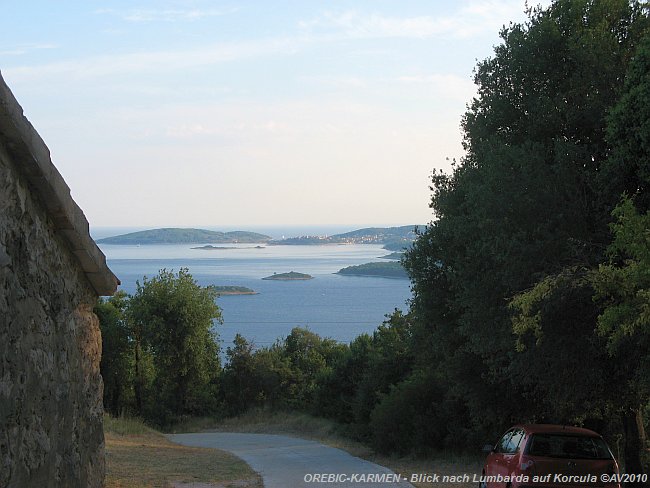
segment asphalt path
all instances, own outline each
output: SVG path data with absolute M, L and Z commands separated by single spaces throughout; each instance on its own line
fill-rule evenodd
M 247 462 L 263 479 L 265 488 L 294 488 L 323 486 L 341 488 L 389 487 L 412 488 L 411 484 L 385 467 L 357 458 L 342 450 L 326 446 L 317 442 L 292 437 L 277 435 L 234 433 L 193 433 L 167 435 L 171 441 L 188 446 L 216 448 L 230 452 Z

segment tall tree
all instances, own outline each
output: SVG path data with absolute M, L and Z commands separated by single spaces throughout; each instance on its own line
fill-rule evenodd
M 609 248 L 610 262 L 602 265 L 590 276 L 596 292 L 595 298 L 604 304 L 604 309 L 598 318 L 598 332 L 607 339 L 608 352 L 616 359 L 620 369 L 624 372 L 623 380 L 625 387 L 617 399 L 617 406 L 622 412 L 626 436 L 625 455 L 628 472 L 641 473 L 643 468 L 638 454 L 644 449 L 645 437 L 642 416 L 643 407 L 650 401 L 650 211 L 639 215 L 630 199 L 625 198 L 615 210 L 616 222 L 612 224 L 614 239 Z
M 217 291 L 212 287 L 202 287 L 193 278 L 187 268 L 181 268 L 177 274 L 163 269 L 156 277 L 149 279 L 145 277 L 142 283 L 137 282 L 137 289 L 130 302 L 129 311 L 131 319 L 142 333 L 143 339 L 151 353 L 155 370 L 153 394 L 155 402 L 149 406 L 150 414 L 157 416 L 158 421 L 165 422 L 184 414 L 202 414 L 215 407 L 219 369 L 218 345 L 213 321 L 221 321 L 221 312 L 216 303 Z
M 114 415 L 119 415 L 126 412 L 132 406 L 130 400 L 132 396 L 131 386 L 133 377 L 133 345 L 130 335 L 130 329 L 125 315 L 125 311 L 128 304 L 128 295 L 123 291 L 118 291 L 115 295 L 107 299 L 100 299 L 94 310 L 99 319 L 102 338 L 102 353 L 100 369 L 104 384 L 104 407 L 106 411 Z
M 514 320 L 515 328 L 522 338 L 529 332 L 536 337 L 535 351 L 539 352 L 539 343 L 560 335 L 552 329 L 567 316 L 558 319 L 552 312 L 565 309 L 556 307 L 559 300 L 581 289 L 583 294 L 596 295 L 596 304 L 590 307 L 583 301 L 584 317 L 590 317 L 590 321 L 579 321 L 591 326 L 591 317 L 597 317 L 599 335 L 591 334 L 589 329 L 579 336 L 585 339 L 581 342 L 596 347 L 600 365 L 606 365 L 607 389 L 601 395 L 601 403 L 610 408 L 610 417 L 621 419 L 625 435 L 625 462 L 628 472 L 641 472 L 642 467 L 639 455 L 645 443 L 642 412 L 650 397 L 647 383 L 644 379 L 648 372 L 648 339 L 643 333 L 644 311 L 648 303 L 646 275 L 649 271 L 647 235 L 650 219 L 636 213 L 635 205 L 646 211 L 650 202 L 647 190 L 650 179 L 650 144 L 647 137 L 650 123 L 650 37 L 647 33 L 640 42 L 627 70 L 623 93 L 607 118 L 607 140 L 611 149 L 599 176 L 604 200 L 615 201 L 621 191 L 634 196 L 634 202 L 626 196 L 612 213 L 616 221 L 610 225 L 615 237 L 602 259 L 608 261 L 597 268 L 587 266 L 566 268 L 553 275 L 548 275 L 531 289 L 519 295 L 511 304 L 518 313 Z
M 621 194 L 634 195 L 634 205 L 643 212 L 650 209 L 650 35 L 646 35 L 640 44 L 630 64 L 625 80 L 625 88 L 622 97 L 610 113 L 607 128 L 607 137 L 612 147 L 612 151 L 603 169 L 603 186 L 616 204 Z
M 512 24 L 501 32 L 503 43 L 496 47 L 494 56 L 478 64 L 475 76 L 478 92 L 463 119 L 466 155 L 450 174 L 434 173 L 431 206 L 437 219 L 427 227 L 404 260 L 413 282 L 413 311 L 417 317 L 413 328 L 422 368 L 430 368 L 445 381 L 448 400 L 461 403 L 475 431 L 493 435 L 513 420 L 575 420 L 606 415 L 598 400 L 610 361 L 593 332 L 598 312 L 592 304 L 590 288 L 574 288 L 571 293 L 554 297 L 555 333 L 538 347 L 527 347 L 518 353 L 508 304 L 514 296 L 548 277 L 574 267 L 590 268 L 600 262 L 609 239 L 609 214 L 616 199 L 602 193 L 600 173 L 610 151 L 605 129 L 608 112 L 622 94 L 627 66 L 649 23 L 641 3 L 624 0 L 558 0 L 546 9 L 531 9 L 526 24 Z M 558 388 L 557 373 L 570 370 L 562 388 Z M 603 365 L 602 371 L 594 371 L 593 364 Z

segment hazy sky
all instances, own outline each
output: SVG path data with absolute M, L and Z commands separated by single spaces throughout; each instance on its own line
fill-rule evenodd
M 411 1 L 407 0 L 327 1 L 308 0 L 280 1 L 61 1 L 5 2 L 0 23 L 0 70 L 28 117 L 48 145 L 54 161 L 92 226 L 224 226 L 327 224 L 411 224 L 431 221 L 428 185 L 433 168 L 449 168 L 446 158 L 462 156 L 460 118 L 473 94 L 472 71 L 477 61 L 490 56 L 502 25 L 525 20 L 523 0 Z

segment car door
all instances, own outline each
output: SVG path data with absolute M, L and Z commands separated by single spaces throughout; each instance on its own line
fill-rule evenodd
M 519 474 L 520 470 L 520 446 L 525 435 L 524 429 L 514 429 L 505 449 L 503 460 L 505 469 L 505 476 L 511 476 Z
M 493 451 L 489 456 L 486 465 L 486 475 L 490 477 L 495 477 L 499 475 L 504 476 L 508 475 L 508 462 L 509 460 L 507 452 L 510 440 L 513 434 L 515 429 L 509 429 L 497 443 Z M 505 488 L 505 483 L 493 482 L 487 484 L 489 488 Z

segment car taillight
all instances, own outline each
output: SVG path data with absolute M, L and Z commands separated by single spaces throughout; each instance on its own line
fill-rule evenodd
M 520 467 L 522 474 L 530 474 L 534 473 L 535 469 L 535 465 L 533 460 L 529 459 L 527 460 L 522 462 Z

